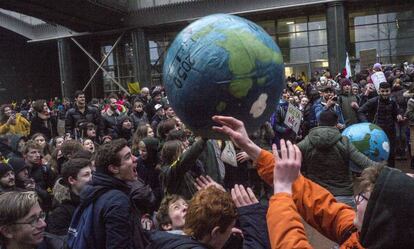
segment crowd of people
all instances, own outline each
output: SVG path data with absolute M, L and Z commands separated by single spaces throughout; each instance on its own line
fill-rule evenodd
M 83 91 L 75 91 L 74 99 L 24 100 L 20 103 L 5 104 L 0 107 L 0 248 L 80 249 L 85 248 L 147 248 L 162 249 L 185 248 L 209 249 L 312 248 L 305 235 L 302 219 L 343 248 L 409 248 L 414 245 L 413 206 L 414 180 L 409 176 L 393 168 L 395 159 L 412 158 L 410 142 L 414 139 L 414 66 L 405 64 L 386 66 L 377 63 L 371 69 L 358 73 L 352 80 L 340 75 L 332 77 L 328 69 L 313 74 L 309 81 L 303 76 L 292 75 L 286 79 L 286 85 L 277 108 L 271 118 L 252 134 L 247 134 L 243 122 L 232 117 L 218 116 L 211 117 L 218 124 L 211 129 L 230 137 L 228 141 L 195 136 L 175 114 L 162 87 L 142 88 L 140 94 L 131 96 L 112 93 L 104 99 L 92 99 L 88 102 Z M 368 121 L 376 124 L 384 130 L 390 141 L 390 156 L 388 162 L 375 162 L 361 152 L 340 132 L 350 125 Z M 289 105 L 295 106 L 304 114 L 298 133 L 284 123 Z M 380 70 L 387 79 L 376 86 L 371 76 Z

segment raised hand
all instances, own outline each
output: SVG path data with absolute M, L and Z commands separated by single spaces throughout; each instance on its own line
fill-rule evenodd
M 277 146 L 274 144 L 272 147 L 273 154 L 275 158 L 274 177 L 273 181 L 274 189 L 274 194 L 283 192 L 291 194 L 293 182 L 296 180 L 300 173 L 301 163 L 302 159 L 302 155 L 300 149 L 289 141 L 286 142 L 282 139 L 280 142 L 280 156 L 277 150 Z
M 243 185 L 237 185 L 237 183 L 231 191 L 231 196 L 237 208 L 251 205 L 258 203 L 258 201 L 253 192 L 250 188 L 245 189 Z
M 223 186 L 216 182 L 209 176 L 208 175 L 205 177 L 201 175 L 201 176 L 195 179 L 194 185 L 196 186 L 197 190 L 200 190 L 205 189 L 211 186 L 214 186 L 219 189 L 223 191 L 223 192 L 227 192 L 226 191 L 223 187 Z
M 213 116 L 212 119 L 216 122 L 222 126 L 213 126 L 212 129 L 217 132 L 224 134 L 230 137 L 230 138 L 235 145 L 247 153 L 252 160 L 256 160 L 259 155 L 261 151 L 260 147 L 259 147 L 252 142 L 248 136 L 248 135 L 243 122 L 239 120 L 232 117 L 224 116 Z

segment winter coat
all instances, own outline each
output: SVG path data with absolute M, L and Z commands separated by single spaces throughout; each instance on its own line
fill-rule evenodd
M 397 120 L 397 115 L 400 114 L 400 110 L 396 102 L 392 99 L 383 99 L 379 96 L 373 98 L 368 100 L 364 105 L 360 107 L 358 111 L 359 119 L 363 122 L 371 122 L 377 125 L 383 129 L 387 134 L 395 134 L 395 123 Z
M 57 235 L 66 235 L 73 215 L 80 202 L 80 197 L 75 194 L 66 186 L 62 185 L 62 178 L 57 180 L 53 189 L 53 194 L 56 205 L 53 210 L 49 213 L 47 221 L 48 226 L 47 229 L 50 233 Z
M 358 122 L 358 117 L 357 110 L 352 107 L 351 104 L 353 102 L 358 103 L 358 100 L 356 96 L 351 94 L 341 94 L 338 98 L 338 103 L 342 111 L 345 123 L 347 127 L 353 124 L 359 123 Z
M 108 113 L 109 110 L 102 115 L 103 125 L 103 134 L 105 135 L 109 135 L 113 136 L 113 135 L 116 131 L 116 127 L 120 124 L 126 114 L 124 113 L 120 113 L 117 111 L 113 112 L 112 116 L 111 114 L 110 116 Z
M 58 135 L 57 130 L 57 122 L 55 117 L 50 117 L 47 121 L 46 120 L 47 126 L 45 125 L 45 121 L 38 117 L 36 116 L 32 118 L 31 123 L 30 136 L 34 135 L 36 133 L 41 133 L 45 135 L 46 137 L 47 142 Z
M 160 176 L 161 171 L 157 165 L 159 163 L 158 152 L 159 140 L 155 138 L 146 137 L 141 141 L 146 145 L 147 157 L 145 160 L 140 156 L 138 157 L 137 164 L 137 168 L 138 176 L 145 184 L 150 186 L 156 198 L 156 202 L 158 205 L 161 201 L 163 195 L 163 191 L 161 187 Z
M 85 110 L 83 113 L 79 111 L 78 107 L 75 104 L 75 107 L 70 109 L 66 112 L 65 125 L 65 133 L 70 133 L 72 137 L 75 137 L 75 129 L 79 127 L 77 127 L 79 121 L 85 121 L 93 123 L 96 127 L 97 136 L 102 135 L 102 128 L 103 130 L 102 123 L 102 119 L 100 114 L 98 110 L 95 108 L 87 106 L 86 105 Z M 81 137 L 81 134 L 78 134 L 78 137 Z
M 310 132 L 298 145 L 303 155 L 302 171 L 305 176 L 329 190 L 335 196 L 352 196 L 353 192 L 352 185 L 353 185 L 351 172 L 349 168 L 349 163 L 352 162 L 362 169 L 377 164 L 358 151 L 353 144 L 349 141 L 347 137 L 341 135 L 340 131 L 336 127 L 320 126 L 312 129 Z
M 284 139 L 294 141 L 296 137 L 296 136 L 295 132 L 291 129 L 284 123 L 286 116 L 289 104 L 289 103 L 281 99 L 277 108 L 276 112 L 272 118 L 271 122 L 275 135 L 276 140 L 279 141 L 280 139 Z
M 10 124 L 4 123 L 0 124 L 0 135 L 8 133 L 13 134 L 15 134 L 23 136 L 28 136 L 30 132 L 30 126 L 31 126 L 30 122 L 19 113 L 18 114 L 17 112 L 15 122 L 16 120 L 16 124 Z
M 408 118 L 410 126 L 414 126 L 414 98 L 410 98 L 407 103 L 407 109 L 405 113 L 405 116 Z
M 41 205 L 44 210 L 45 211 L 49 211 L 52 205 L 52 190 L 54 183 L 56 177 L 48 165 L 34 165 L 28 168 L 29 172 L 29 176 L 34 179 L 35 185 L 35 190 L 36 192 L 39 196 L 41 200 L 42 200 Z
M 134 112 L 131 113 L 129 117 L 131 118 L 135 128 L 136 128 L 141 125 L 149 124 L 148 116 L 147 115 L 144 111 L 140 113 L 138 113 L 134 111 Z
M 130 187 L 124 182 L 111 176 L 98 172 L 93 174 L 92 180 L 82 191 L 80 195 L 81 203 L 93 199 L 103 188 L 107 189 L 107 192 L 101 195 L 93 204 L 93 217 L 92 226 L 93 235 L 90 239 L 94 241 L 96 247 L 90 249 L 116 249 L 121 248 L 126 249 L 133 248 L 133 238 L 134 234 L 133 227 L 133 222 L 131 212 L 131 207 L 129 199 Z
M 203 150 L 207 142 L 203 139 L 200 139 L 191 146 L 175 161 L 171 164 L 166 164 L 161 167 L 161 175 L 160 177 L 163 188 L 166 194 L 177 194 L 182 196 L 186 199 L 189 200 L 197 190 L 194 185 L 194 179 L 200 175 L 201 173 L 196 162 L 199 156 Z
M 324 98 L 320 98 L 320 99 L 316 101 L 313 107 L 315 114 L 317 122 L 319 123 L 320 113 L 321 115 L 322 111 L 330 109 L 331 110 L 335 112 L 338 116 L 338 123 L 344 125 L 345 125 L 345 122 L 343 114 L 341 108 L 338 104 L 336 104 L 328 108 L 327 109 L 326 102 L 322 99 Z
M 383 248 L 391 249 L 412 248 L 414 233 L 413 225 L 406 222 L 414 220 L 414 179 L 395 169 L 385 167 L 377 178 L 376 183 L 367 205 L 360 234 L 354 225 L 355 211 L 344 203 L 338 203 L 328 191 L 305 177 L 299 176 L 293 184 L 292 189 L 292 195 L 285 193 L 280 193 L 272 196 L 267 214 L 267 221 L 272 248 L 303 248 L 308 249 L 313 248 L 307 240 L 302 222 L 304 220 L 326 237 L 340 245 L 340 249 Z M 272 153 L 262 150 L 257 161 L 258 174 L 269 184 L 273 184 L 273 171 L 275 162 Z

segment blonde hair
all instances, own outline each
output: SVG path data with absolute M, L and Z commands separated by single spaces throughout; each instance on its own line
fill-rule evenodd
M 0 195 L 0 226 L 9 225 L 26 216 L 30 211 L 32 207 L 38 204 L 38 197 L 36 193 L 32 191 L 22 192 L 17 192 L 13 191 L 11 192 L 7 192 Z

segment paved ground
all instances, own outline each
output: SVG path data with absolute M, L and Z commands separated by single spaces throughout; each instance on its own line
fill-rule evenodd
M 334 243 L 328 239 L 323 236 L 314 229 L 307 224 L 305 222 L 305 225 L 306 233 L 310 242 L 314 248 L 323 249 L 332 249 L 334 245 Z M 401 161 L 396 161 L 396 167 L 408 173 L 414 173 L 414 171 L 410 169 L 409 162 L 409 160 L 399 160 Z

